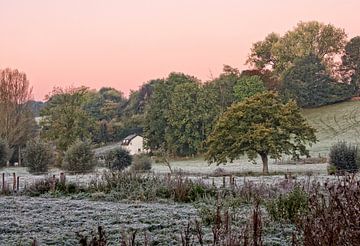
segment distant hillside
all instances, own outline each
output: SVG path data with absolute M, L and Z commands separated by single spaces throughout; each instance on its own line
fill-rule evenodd
M 319 142 L 311 147 L 311 152 L 314 154 L 327 154 L 332 144 L 340 140 L 344 140 L 356 144 L 360 144 L 360 101 L 350 101 L 311 109 L 307 109 L 303 110 L 303 114 L 308 120 L 311 125 L 317 129 L 317 135 Z

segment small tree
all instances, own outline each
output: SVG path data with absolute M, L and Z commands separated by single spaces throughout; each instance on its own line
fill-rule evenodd
M 73 144 L 69 147 L 69 148 L 65 153 L 64 161 L 63 164 L 63 168 L 68 171 L 71 171 L 81 173 L 89 172 L 93 170 L 96 165 L 96 161 L 95 156 L 93 152 L 89 143 L 78 140 Z
M 305 145 L 316 141 L 315 130 L 307 123 L 305 118 L 301 115 L 300 110 L 294 101 L 283 104 L 277 94 L 271 92 L 265 92 L 249 98 L 242 102 L 234 104 L 220 117 L 215 126 L 214 131 L 210 135 L 207 141 L 208 150 L 205 156 L 210 163 L 216 162 L 217 164 L 231 162 L 245 154 L 253 161 L 259 154 L 263 163 L 263 172 L 268 174 L 268 156 L 277 159 L 283 154 L 291 155 L 295 158 L 299 158 L 300 155 L 310 155 Z
M 235 84 L 234 89 L 234 94 L 236 98 L 238 101 L 242 101 L 249 97 L 253 96 L 258 93 L 264 92 L 266 89 L 264 84 L 260 76 L 254 75 L 256 76 L 244 76 Z
M 115 150 L 109 152 L 105 158 L 105 162 L 110 169 L 113 170 L 121 171 L 131 165 L 132 161 L 132 157 L 129 152 L 129 151 L 123 148 L 119 148 Z
M 25 165 L 30 173 L 38 173 L 47 172 L 48 168 L 48 166 L 52 164 L 54 161 L 54 154 L 49 144 L 39 139 L 32 139 L 34 140 L 29 140 L 26 145 L 26 149 L 23 157 Z
M 132 170 L 137 171 L 150 171 L 152 167 L 152 161 L 150 157 L 148 155 L 144 154 L 139 154 L 134 156 L 133 161 L 131 167 Z
M 5 167 L 7 163 L 9 157 L 10 151 L 7 143 L 4 139 L 0 138 L 0 168 L 3 167 Z
M 332 146 L 329 153 L 330 161 L 329 160 L 330 165 L 331 165 L 335 166 L 337 171 L 357 172 L 359 167 L 357 162 L 358 160 L 358 149 L 357 147 L 350 144 L 348 144 L 344 141 L 340 141 Z

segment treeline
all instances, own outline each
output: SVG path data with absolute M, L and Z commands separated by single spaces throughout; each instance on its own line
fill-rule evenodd
M 9 69 L 1 70 L 1 88 L 0 92 L 1 108 L 0 114 L 10 118 L 17 114 L 13 121 L 9 120 L 2 122 L 0 137 L 6 140 L 13 151 L 26 144 L 27 140 L 38 134 L 44 139 L 53 142 L 58 150 L 63 152 L 77 140 L 89 140 L 96 146 L 119 141 L 128 135 L 135 133 L 143 135 L 149 149 L 153 151 L 160 150 L 175 156 L 192 156 L 204 152 L 204 142 L 213 129 L 214 124 L 221 114 L 231 105 L 265 90 L 275 91 L 285 100 L 293 99 L 302 107 L 314 107 L 343 101 L 360 94 L 360 36 L 348 39 L 344 30 L 331 25 L 313 22 L 300 22 L 296 27 L 282 35 L 271 33 L 264 40 L 254 43 L 247 61 L 252 69 L 240 71 L 225 64 L 222 74 L 209 81 L 203 82 L 193 76 L 181 73 L 171 73 L 165 78 L 151 80 L 145 83 L 137 90 L 131 92 L 127 99 L 121 91 L 111 88 L 105 87 L 96 92 L 85 87 L 64 89 L 56 88 L 48 96 L 45 105 L 28 102 L 32 99 L 27 95 L 31 92 L 25 74 Z M 15 75 L 21 77 L 24 85 L 24 95 L 21 100 L 8 97 L 7 90 L 12 87 L 7 85 L 21 81 L 12 79 Z M 37 128 L 27 115 L 31 108 L 42 116 L 41 129 Z

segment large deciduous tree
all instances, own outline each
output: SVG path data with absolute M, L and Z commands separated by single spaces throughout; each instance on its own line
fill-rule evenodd
M 263 172 L 268 174 L 268 157 L 278 159 L 284 154 L 297 158 L 301 155 L 310 155 L 305 145 L 316 142 L 315 130 L 308 124 L 294 101 L 290 101 L 284 104 L 278 96 L 272 92 L 264 92 L 232 105 L 218 120 L 213 131 L 207 141 L 207 145 L 208 149 L 205 156 L 210 163 L 215 163 L 219 164 L 233 161 L 241 156 L 246 154 L 250 160 L 254 160 L 259 154 L 263 163 Z
M 342 61 L 345 72 L 345 80 L 349 81 L 351 84 L 355 85 L 357 90 L 358 94 L 360 94 L 359 90 L 360 88 L 360 36 L 358 36 L 353 38 L 346 44 L 345 48 L 345 52 L 343 56 L 342 57 Z
M 235 97 L 238 101 L 242 101 L 247 98 L 253 96 L 258 93 L 264 92 L 266 89 L 262 80 L 260 76 L 254 75 L 256 76 L 242 76 L 236 84 L 235 83 L 234 90 Z
M 331 70 L 335 65 L 335 57 L 342 52 L 346 43 L 346 35 L 343 29 L 334 26 L 330 24 L 325 24 L 315 21 L 311 21 L 309 22 L 300 22 L 294 29 L 289 31 L 283 36 L 272 33 L 267 36 L 264 41 L 260 41 L 253 44 L 250 55 L 247 62 L 259 69 L 270 69 L 274 71 L 275 76 L 280 77 L 283 73 L 292 66 L 297 59 L 313 54 L 320 58 L 325 65 Z
M 334 103 L 351 98 L 354 92 L 354 86 L 344 83 L 338 83 L 328 74 L 326 68 L 318 57 L 312 54 L 304 58 L 298 60 L 293 67 L 288 70 L 285 74 L 282 83 L 281 93 L 284 97 L 293 99 L 302 107 L 316 107 Z
M 0 70 L 0 137 L 6 140 L 12 149 L 19 146 L 24 145 L 33 133 L 35 124 L 33 114 L 32 116 L 28 102 L 32 99 L 32 90 L 27 79 L 26 74 L 18 71 L 7 68 L 8 69 Z
M 54 142 L 60 151 L 64 151 L 78 139 L 84 141 L 91 138 L 91 131 L 94 126 L 94 120 L 84 109 L 84 103 L 86 99 L 86 95 L 88 91 L 86 87 L 81 87 L 79 88 L 73 88 L 67 89 L 55 88 L 51 95 L 48 96 L 49 98 L 48 102 L 42 113 L 43 118 L 41 122 L 43 128 L 42 135 L 44 138 Z
M 169 110 L 170 105 L 174 90 L 176 86 L 185 83 L 195 83 L 199 80 L 191 76 L 180 73 L 171 73 L 167 78 L 161 81 L 159 80 L 154 86 L 152 94 L 148 104 L 145 109 L 144 132 L 144 138 L 145 138 L 147 147 L 152 150 L 156 150 L 162 146 L 168 150 L 168 146 L 166 142 L 165 136 L 166 130 L 169 127 L 167 117 Z
M 199 152 L 202 148 L 202 144 L 204 140 L 204 132 L 203 117 L 204 111 L 202 98 L 200 85 L 196 83 L 185 83 L 176 86 L 170 102 L 169 109 L 167 116 L 167 122 L 168 126 L 165 135 L 167 144 L 172 153 L 183 156 L 193 155 Z

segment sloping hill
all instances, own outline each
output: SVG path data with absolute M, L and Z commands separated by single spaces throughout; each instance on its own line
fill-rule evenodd
M 344 140 L 356 144 L 360 144 L 360 101 L 350 101 L 311 109 L 307 109 L 303 110 L 303 114 L 308 120 L 311 125 L 317 129 L 317 135 L 319 142 L 311 147 L 311 152 L 313 155 L 320 154 L 327 154 L 332 144 L 340 140 Z

